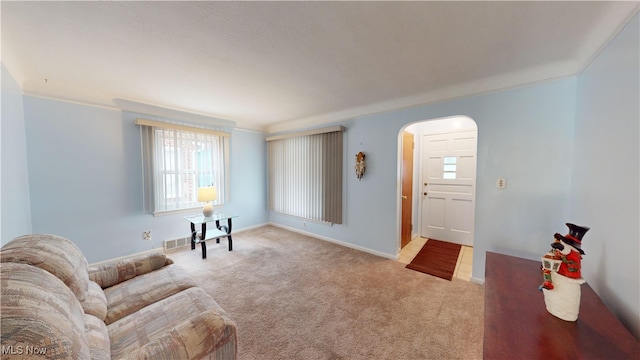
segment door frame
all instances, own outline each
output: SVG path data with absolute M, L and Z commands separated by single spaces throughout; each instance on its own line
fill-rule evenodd
M 402 166 L 401 189 L 401 230 L 400 247 L 402 248 L 413 239 L 413 215 L 414 205 L 413 200 L 414 186 L 415 144 L 415 134 L 405 130 L 402 133 Z M 410 147 L 407 154 L 404 152 Z
M 397 255 L 398 257 L 401 249 L 402 200 L 402 159 L 403 155 L 402 140 L 402 134 L 409 126 L 434 121 L 451 121 L 451 126 L 450 131 L 458 127 L 463 123 L 468 124 L 470 120 L 475 126 L 477 133 L 476 140 L 478 145 L 480 135 L 477 124 L 473 118 L 465 115 L 452 115 L 411 122 L 403 126 L 399 131 L 397 135 L 397 186 L 396 207 L 397 211 L 396 218 L 396 241 Z M 418 221 L 412 221 L 414 230 L 418 229 L 422 226 L 421 219 L 420 203 L 418 202 L 419 196 L 413 196 L 413 219 L 418 214 Z M 416 160 L 420 156 L 414 156 L 414 180 L 417 172 L 420 176 L 419 181 L 414 181 L 413 194 L 420 191 L 415 187 L 420 184 L 422 173 L 421 168 L 420 159 Z M 477 204 L 475 200 L 477 197 L 477 191 L 474 191 L 474 206 L 477 211 Z M 474 228 L 473 243 L 475 243 L 475 230 Z M 477 148 L 476 150 L 476 162 L 477 160 Z M 419 162 L 416 168 L 416 161 Z M 476 212 L 474 210 L 474 219 Z M 476 169 L 476 177 L 477 175 L 477 167 Z

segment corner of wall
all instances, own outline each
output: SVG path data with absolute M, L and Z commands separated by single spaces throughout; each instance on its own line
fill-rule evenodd
M 30 204 L 25 122 L 22 90 L 4 64 L 0 64 L 1 70 L 1 82 L 0 105 L 2 116 L 2 122 L 0 126 L 0 162 L 1 166 L 0 175 L 0 188 L 2 203 L 0 209 L 0 217 L 1 229 L 0 244 L 4 244 L 15 237 L 32 231 Z

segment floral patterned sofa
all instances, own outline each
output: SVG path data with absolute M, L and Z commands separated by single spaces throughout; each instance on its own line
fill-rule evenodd
M 15 239 L 3 246 L 0 252 L 0 317 L 2 358 L 74 359 L 235 359 L 237 352 L 237 336 L 235 324 L 213 298 L 195 284 L 184 270 L 160 253 L 149 254 L 138 258 L 90 268 L 84 256 L 74 243 L 67 239 L 52 235 L 27 235 Z

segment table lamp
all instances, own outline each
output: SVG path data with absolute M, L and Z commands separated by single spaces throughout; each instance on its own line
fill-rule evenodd
M 215 186 L 208 187 L 200 187 L 198 190 L 198 202 L 205 202 L 203 209 L 203 215 L 206 217 L 211 217 L 213 214 L 213 205 L 209 202 L 217 199 L 217 191 Z

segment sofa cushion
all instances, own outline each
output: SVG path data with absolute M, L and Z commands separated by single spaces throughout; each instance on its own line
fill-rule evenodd
M 189 288 L 146 307 L 107 326 L 111 340 L 111 353 L 113 358 L 160 359 L 200 359 L 206 356 L 210 358 L 232 358 L 237 350 L 237 337 L 235 324 L 213 299 L 200 288 Z
M 158 269 L 173 262 L 162 253 L 155 252 L 131 259 L 121 260 L 117 262 L 89 267 L 89 276 L 90 280 L 97 282 L 103 289 L 117 284 L 135 277 Z
M 110 346 L 110 341 L 108 331 L 106 325 L 102 320 L 95 316 L 87 314 L 84 315 L 85 329 L 91 360 L 106 360 L 111 359 Z
M 85 313 L 92 315 L 98 318 L 102 321 L 106 318 L 107 310 L 107 302 L 106 297 L 103 290 L 96 282 L 90 281 L 86 298 L 81 304 Z
M 129 280 L 107 288 L 103 290 L 107 300 L 107 315 L 104 322 L 108 325 L 155 302 L 159 301 L 185 289 L 196 286 L 195 282 L 180 268 L 176 265 L 168 265 L 157 270 L 138 276 Z
M 82 302 L 85 298 L 88 287 L 88 268 L 86 259 L 82 253 L 74 243 L 67 239 L 60 236 L 37 234 L 23 236 L 16 238 L 3 246 L 0 255 L 0 260 L 3 264 L 8 262 L 29 264 L 45 270 L 54 275 L 65 283 L 73 292 L 78 300 Z
M 73 359 L 90 359 L 90 354 L 84 324 L 84 313 L 80 304 L 76 297 L 69 288 L 59 279 L 47 271 L 30 265 L 18 263 L 1 263 L 0 268 L 0 296 L 2 300 L 2 310 L 0 314 L 0 323 L 3 352 L 12 350 L 17 353 L 22 352 L 16 358 L 25 358 L 25 353 L 29 351 L 38 358 Z

